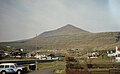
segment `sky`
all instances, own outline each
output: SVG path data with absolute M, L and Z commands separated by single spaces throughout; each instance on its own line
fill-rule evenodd
M 19 40 L 32 38 L 36 36 L 36 34 L 38 35 L 46 31 L 54 30 L 55 29 L 59 28 L 68 24 L 72 24 L 72 25 L 88 31 L 93 32 L 113 32 L 120 31 L 120 20 L 119 22 L 120 16 L 120 0 L 0 0 L 0 42 L 13 41 Z

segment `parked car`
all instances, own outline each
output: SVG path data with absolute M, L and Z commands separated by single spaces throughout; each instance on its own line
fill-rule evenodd
M 14 73 L 21 74 L 24 72 L 25 72 L 26 68 L 25 70 L 25 67 L 21 66 L 19 66 L 15 63 L 3 63 L 1 64 L 0 65 L 0 73 L 3 74 L 13 73 L 12 74 Z

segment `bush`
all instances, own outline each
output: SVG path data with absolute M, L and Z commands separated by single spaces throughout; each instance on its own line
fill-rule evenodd
M 77 60 L 73 57 L 67 57 L 66 60 L 68 62 L 77 62 Z
M 75 62 L 76 63 L 71 62 L 66 64 L 66 68 L 75 69 L 84 69 L 84 67 L 81 63 L 81 66 L 79 63 Z

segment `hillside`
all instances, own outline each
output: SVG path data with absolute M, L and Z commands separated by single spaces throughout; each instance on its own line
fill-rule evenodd
M 54 36 L 67 35 L 71 35 L 78 34 L 82 34 L 91 33 L 89 32 L 76 27 L 69 24 L 67 24 L 67 25 L 52 31 L 48 31 L 41 34 L 40 35 L 39 37 L 45 37 Z
M 37 49 L 60 49 L 58 50 L 62 49 L 66 50 L 67 49 L 82 49 L 80 50 L 87 49 L 101 49 L 99 50 L 106 49 L 112 49 L 116 46 L 120 46 L 120 42 L 117 42 L 116 44 L 116 38 L 115 38 L 117 34 L 117 32 L 110 32 L 96 33 L 92 33 L 81 29 L 73 26 L 71 25 L 67 25 L 65 26 L 60 28 L 52 31 L 45 32 L 34 38 L 27 40 L 19 41 L 15 42 L 3 43 L 2 44 L 10 45 L 18 48 L 35 49 L 37 45 Z

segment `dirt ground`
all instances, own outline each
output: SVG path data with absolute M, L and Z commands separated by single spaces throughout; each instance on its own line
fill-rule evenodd
M 54 68 L 46 68 L 48 69 L 43 69 L 35 71 L 33 71 L 27 74 L 53 74 L 54 70 Z

